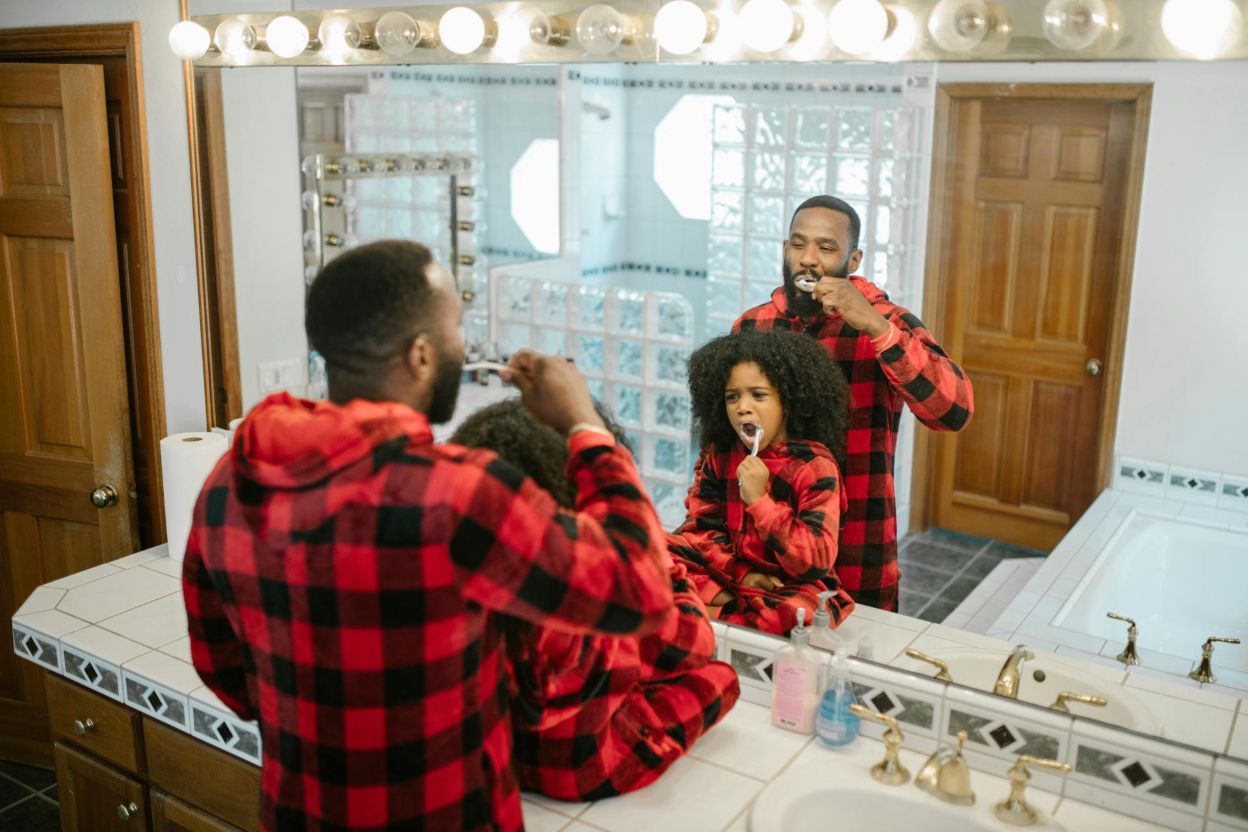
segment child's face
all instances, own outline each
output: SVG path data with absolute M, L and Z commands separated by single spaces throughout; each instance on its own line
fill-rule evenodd
M 728 419 L 747 451 L 752 449 L 754 432 L 758 427 L 764 431 L 759 444 L 760 451 L 774 441 L 785 440 L 785 415 L 778 392 L 758 365 L 753 362 L 741 362 L 733 368 L 725 387 L 725 403 Z

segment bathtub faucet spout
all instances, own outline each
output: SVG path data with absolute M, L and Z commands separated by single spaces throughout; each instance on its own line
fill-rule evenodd
M 1021 668 L 1024 661 L 1034 660 L 1034 653 L 1026 648 L 1025 645 L 1019 644 L 1013 650 L 1002 666 L 993 689 L 994 694 L 1008 697 L 1014 700 L 1018 698 Z
M 1202 650 L 1202 657 L 1197 669 L 1189 673 L 1189 677 L 1203 684 L 1216 683 L 1216 678 L 1212 671 L 1211 663 L 1213 652 L 1213 642 L 1221 642 L 1231 644 L 1239 644 L 1241 639 L 1230 637 L 1219 637 L 1211 636 L 1204 643 Z

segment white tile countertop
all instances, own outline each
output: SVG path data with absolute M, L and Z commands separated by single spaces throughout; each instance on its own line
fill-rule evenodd
M 1157 829 L 1222 829 L 1214 821 L 1229 819 L 1248 830 L 1248 818 L 1236 801 L 1248 791 L 1248 764 L 1088 723 L 958 686 L 946 686 L 920 674 L 850 659 L 851 677 L 860 701 L 899 720 L 904 734 L 903 761 L 914 773 L 926 755 L 963 729 L 972 734 L 965 751 L 982 808 L 989 807 L 1009 791 L 1004 774 L 1017 753 L 1034 753 L 1071 762 L 1077 771 L 1066 778 L 1033 774 L 1033 802 L 1070 830 Z M 255 724 L 238 720 L 200 681 L 190 660 L 178 565 L 162 545 L 52 582 L 35 590 L 13 616 L 13 648 L 18 655 L 251 763 L 260 763 L 260 736 Z M 745 831 L 751 805 L 769 783 L 816 769 L 839 783 L 860 783 L 884 800 L 895 790 L 873 783 L 866 771 L 882 755 L 881 726 L 864 720 L 862 738 L 847 749 L 831 750 L 813 740 L 769 725 L 770 660 L 780 640 L 757 633 L 716 624 L 720 658 L 732 662 L 742 681 L 742 701 L 658 782 L 639 793 L 591 803 L 567 804 L 525 794 L 525 821 L 531 830 L 632 830 L 692 832 Z M 877 663 L 901 662 L 909 644 L 933 651 L 949 646 L 1002 649 L 1001 641 L 861 606 L 840 630 L 856 640 L 869 630 Z M 1248 720 L 1240 716 L 1229 745 L 1236 754 L 1248 747 Z

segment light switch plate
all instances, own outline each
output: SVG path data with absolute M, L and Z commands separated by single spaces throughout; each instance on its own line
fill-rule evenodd
M 267 393 L 296 387 L 304 383 L 303 368 L 303 362 L 297 358 L 262 363 L 258 367 L 260 393 Z

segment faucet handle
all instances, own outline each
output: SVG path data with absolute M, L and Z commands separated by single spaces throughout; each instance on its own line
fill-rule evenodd
M 1241 643 L 1239 638 L 1231 637 L 1224 637 L 1210 636 L 1204 643 L 1202 647 L 1202 656 L 1198 668 L 1189 673 L 1188 677 L 1204 684 L 1213 683 L 1217 681 L 1212 671 L 1211 661 L 1213 654 L 1213 646 L 1214 642 L 1237 644 Z
M 1122 621 L 1128 623 L 1132 628 L 1136 627 L 1136 622 L 1132 618 L 1113 612 L 1107 612 L 1107 617 L 1111 619 Z
M 1062 691 L 1057 696 L 1055 700 L 1049 707 L 1054 710 L 1060 711 L 1066 713 L 1071 713 L 1066 702 L 1073 701 L 1090 705 L 1103 707 L 1107 705 L 1107 699 L 1098 696 L 1088 695 L 1081 695 L 1066 691 Z
M 950 674 L 948 666 L 946 662 L 922 652 L 914 648 L 907 647 L 904 651 L 906 655 L 912 658 L 929 663 L 936 667 L 938 672 L 935 674 L 934 678 L 940 681 L 951 683 L 954 681 Z
M 1137 626 L 1134 619 L 1112 612 L 1107 612 L 1108 618 L 1129 623 L 1127 643 L 1123 650 L 1116 658 L 1125 665 L 1139 665 L 1139 658 L 1136 649 Z
M 1212 650 L 1212 643 L 1219 642 L 1233 644 L 1241 644 L 1241 639 L 1234 637 L 1222 637 L 1210 636 L 1205 643 L 1205 648 Z
M 871 768 L 872 775 L 877 781 L 887 785 L 900 785 L 909 781 L 910 773 L 900 762 L 898 752 L 904 739 L 894 716 L 877 712 L 858 703 L 850 704 L 851 712 L 860 717 L 871 719 L 885 724 L 887 728 L 882 738 L 885 746 L 884 759 Z
M 1014 826 L 1029 826 L 1035 824 L 1039 816 L 1037 810 L 1026 802 L 1024 795 L 1025 786 L 1030 780 L 1028 766 L 1045 768 L 1063 774 L 1071 772 L 1070 764 L 1020 753 L 1008 773 L 1011 785 L 1008 796 L 994 806 L 994 814 L 999 820 Z

